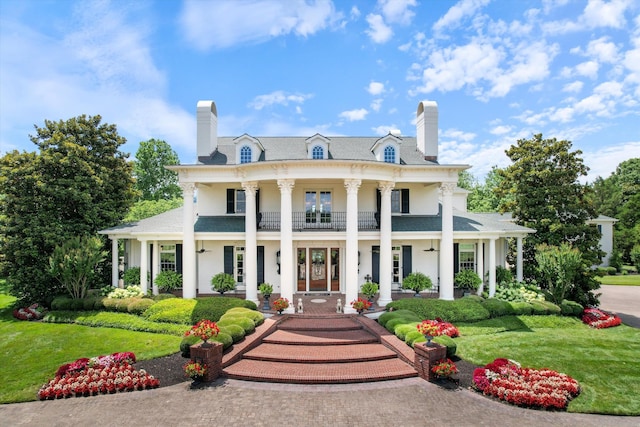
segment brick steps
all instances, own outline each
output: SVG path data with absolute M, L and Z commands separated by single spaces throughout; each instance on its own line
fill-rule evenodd
M 266 382 L 309 384 L 330 384 L 381 381 L 413 377 L 417 376 L 417 372 L 412 365 L 400 359 L 398 350 L 383 344 L 376 324 L 365 327 L 366 322 L 359 318 L 347 315 L 315 318 L 291 316 L 280 321 L 275 329 L 263 336 L 260 343 L 243 352 L 240 360 L 225 367 L 222 374 L 230 378 Z

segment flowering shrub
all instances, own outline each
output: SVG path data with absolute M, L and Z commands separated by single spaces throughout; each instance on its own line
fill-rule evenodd
M 280 312 L 289 307 L 289 302 L 287 298 L 284 298 L 280 297 L 273 302 L 273 309 Z
M 459 330 L 453 325 L 451 323 L 442 321 L 442 319 L 438 318 L 434 320 L 425 320 L 421 323 L 416 326 L 418 330 L 421 334 L 426 335 L 435 336 L 446 335 L 453 338 L 459 336 Z
M 211 321 L 207 319 L 204 319 L 193 325 L 191 329 L 185 332 L 185 336 L 193 335 L 199 338 L 205 342 L 212 337 L 217 336 L 220 331 L 216 323 Z
M 495 298 L 506 301 L 522 301 L 526 302 L 539 301 L 544 301 L 545 299 L 543 292 L 534 284 L 527 284 L 515 281 L 508 283 L 500 283 L 495 292 Z
M 486 395 L 493 396 L 512 404 L 525 407 L 561 409 L 566 408 L 570 400 L 579 395 L 580 389 L 577 381 L 565 374 L 546 369 L 539 370 L 528 368 L 523 368 L 515 361 L 499 358 L 483 367 L 475 369 L 473 376 L 474 387 Z
M 57 370 L 54 379 L 43 385 L 37 393 L 37 397 L 42 400 L 70 397 L 76 397 L 127 391 L 141 390 L 159 387 L 159 380 L 142 369 L 136 371 L 131 365 L 135 360 L 135 355 L 129 351 L 110 355 L 91 358 L 81 358 L 72 363 L 63 365 Z
M 585 308 L 582 314 L 582 321 L 592 327 L 598 329 L 612 327 L 620 325 L 622 323 L 619 317 L 596 308 Z
M 46 311 L 45 308 L 35 303 L 28 307 L 13 310 L 13 315 L 16 319 L 23 320 L 39 320 L 43 318 Z
M 367 300 L 362 298 L 358 298 L 358 299 L 351 302 L 351 304 L 352 308 L 358 311 L 366 310 L 370 308 L 371 307 L 371 303 Z
M 191 361 L 184 365 L 184 369 L 186 376 L 191 377 L 189 378 L 195 379 L 199 377 L 203 377 L 206 373 L 208 368 L 207 365 L 199 362 L 195 362 Z
M 447 378 L 459 372 L 454 362 L 447 358 L 448 359 L 441 359 L 433 366 L 431 368 L 432 373 L 437 376 L 443 378 Z
M 116 299 L 121 299 L 135 297 L 143 296 L 143 292 L 139 286 L 128 286 L 124 289 L 120 288 L 116 288 L 107 295 L 107 298 Z

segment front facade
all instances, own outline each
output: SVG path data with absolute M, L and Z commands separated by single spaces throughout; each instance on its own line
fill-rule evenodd
M 417 111 L 417 137 L 405 137 L 394 131 L 383 137 L 328 137 L 318 134 L 308 137 L 255 137 L 245 134 L 234 138 L 217 136 L 217 110 L 214 101 L 200 101 L 197 107 L 198 134 L 197 139 L 198 164 L 170 167 L 178 173 L 184 196 L 184 207 L 139 222 L 103 230 L 112 239 L 114 252 L 114 285 L 117 285 L 117 242 L 123 238 L 126 248 L 125 265 L 141 267 L 141 279 L 164 269 L 175 269 L 183 274 L 183 297 L 188 298 L 211 293 L 210 278 L 217 273 L 226 272 L 235 276 L 238 291 L 244 292 L 247 299 L 258 302 L 257 286 L 262 282 L 272 283 L 275 292 L 292 301 L 298 293 L 345 293 L 345 311 L 352 311 L 349 302 L 357 298 L 359 287 L 368 279 L 380 284 L 379 305 L 392 301 L 392 293 L 401 289 L 402 279 L 416 270 L 430 276 L 442 299 L 454 299 L 454 274 L 461 269 L 473 269 L 485 278 L 491 294 L 495 291 L 495 268 L 505 263 L 507 239 L 515 238 L 520 249 L 524 237 L 533 230 L 515 225 L 495 214 L 477 214 L 466 212 L 466 193 L 456 187 L 459 172 L 469 165 L 442 165 L 438 163 L 438 108 L 436 102 L 420 101 Z M 519 255 L 517 269 L 519 279 L 522 274 L 522 259 Z

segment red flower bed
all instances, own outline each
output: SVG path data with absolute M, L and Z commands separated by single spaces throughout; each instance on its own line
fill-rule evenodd
M 592 327 L 598 329 L 612 327 L 620 325 L 622 323 L 620 318 L 615 315 L 596 308 L 585 308 L 582 314 L 582 321 Z
M 434 320 L 425 320 L 417 325 L 417 330 L 424 335 L 427 334 L 433 336 L 447 335 L 452 338 L 459 337 L 459 330 L 452 324 L 448 322 L 444 322 L 441 318 L 437 318 Z
M 558 372 L 546 369 L 539 370 L 528 368 L 522 368 L 515 362 L 505 359 L 499 358 L 488 364 L 483 368 L 478 368 L 474 371 L 473 378 L 474 387 L 486 395 L 492 396 L 518 406 L 549 409 L 565 409 L 571 399 L 575 398 L 580 392 L 579 383 L 569 376 Z
M 42 400 L 61 398 L 87 396 L 101 394 L 157 388 L 160 381 L 142 369 L 137 371 L 130 365 L 135 362 L 135 355 L 129 351 L 110 355 L 91 358 L 81 358 L 72 363 L 63 365 L 57 370 L 55 378 L 42 386 L 36 395 Z
M 28 307 L 13 310 L 13 315 L 16 319 L 23 320 L 38 320 L 43 318 L 46 311 L 47 310 L 36 303 Z

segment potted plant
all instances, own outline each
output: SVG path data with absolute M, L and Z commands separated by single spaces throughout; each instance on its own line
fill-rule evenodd
M 379 286 L 378 284 L 373 282 L 368 281 L 362 285 L 361 288 L 361 293 L 367 297 L 368 302 L 369 300 L 370 305 L 369 309 L 373 311 L 373 299 L 378 292 L 379 290 Z
M 220 331 L 216 323 L 207 319 L 204 319 L 192 326 L 192 328 L 185 333 L 185 336 L 193 335 L 203 340 L 204 342 L 202 346 L 203 347 L 207 346 L 207 341 L 211 338 L 217 336 Z
M 433 286 L 432 280 L 427 276 L 420 272 L 413 272 L 408 275 L 403 279 L 402 288 L 404 289 L 413 290 L 415 293 L 414 297 L 420 297 L 420 293 L 422 290 L 429 289 Z
M 441 328 L 437 320 L 429 320 L 427 319 L 416 325 L 418 331 L 424 336 L 427 341 L 426 345 L 431 347 L 431 341 L 433 337 L 441 335 Z
M 171 293 L 171 291 L 175 290 L 182 287 L 182 275 L 172 270 L 167 270 L 159 272 L 155 278 L 155 283 L 161 292 Z
M 365 310 L 366 310 L 371 307 L 371 303 L 367 300 L 360 298 L 358 298 L 358 299 L 351 302 L 351 306 L 360 314 Z
M 269 299 L 273 291 L 273 287 L 271 284 L 267 283 L 263 283 L 259 285 L 259 291 L 264 297 L 264 301 L 263 310 L 269 310 L 270 308 L 269 303 Z
M 460 288 L 465 289 L 469 291 L 477 291 L 477 290 L 482 282 L 482 280 L 473 270 L 465 269 L 460 271 L 455 275 L 454 279 L 454 283 Z
M 235 281 L 233 276 L 229 274 L 225 273 L 219 273 L 212 277 L 211 281 L 212 289 L 218 292 L 223 296 L 225 292 L 235 290 Z
M 431 368 L 431 372 L 438 378 L 450 378 L 454 374 L 458 373 L 458 369 L 453 361 L 447 358 L 448 359 L 442 359 L 436 362 Z
M 273 304 L 274 310 L 276 310 L 281 315 L 283 311 L 289 307 L 289 302 L 287 298 L 279 297 L 281 298 L 276 299 Z
M 184 365 L 184 370 L 186 375 L 195 381 L 197 381 L 204 378 L 208 368 L 206 364 L 194 361 L 190 361 Z

